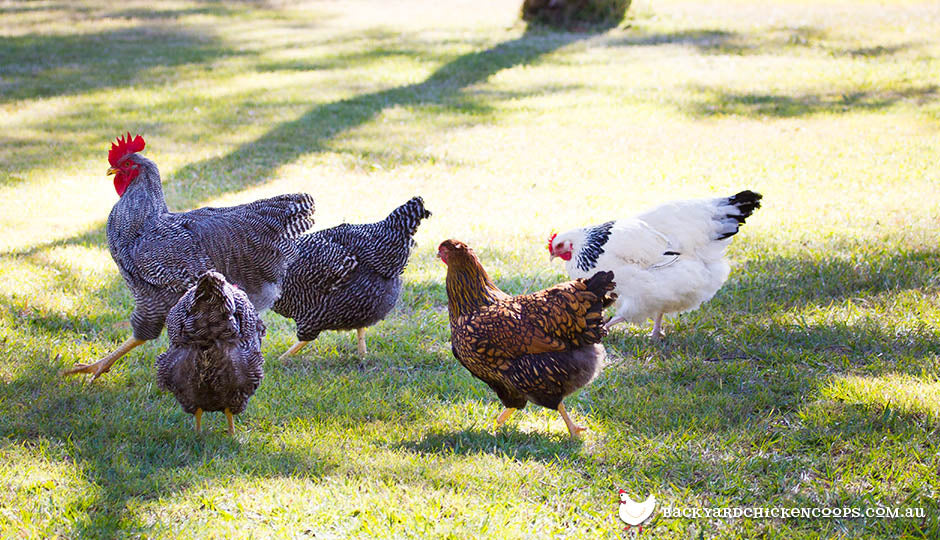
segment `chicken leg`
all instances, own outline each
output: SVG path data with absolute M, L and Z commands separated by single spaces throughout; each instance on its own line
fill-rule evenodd
M 147 341 L 131 337 L 111 353 L 94 363 L 90 364 L 78 364 L 71 368 L 60 373 L 63 375 L 71 375 L 79 373 L 88 373 L 92 374 L 91 381 L 95 380 L 103 374 L 109 371 L 113 364 L 119 359 L 136 347 Z
M 567 427 L 572 438 L 578 438 L 580 433 L 586 430 L 586 428 L 576 425 L 570 418 L 565 408 L 563 403 L 559 403 L 557 410 L 561 415 L 566 424 Z
M 660 340 L 664 339 L 664 334 L 662 330 L 662 322 L 663 314 L 661 313 L 655 317 L 653 327 L 650 336 L 653 340 Z
M 195 430 L 197 434 L 201 432 L 201 419 L 203 412 L 202 408 L 197 408 L 194 415 L 195 421 Z
M 514 408 L 505 408 L 501 413 L 495 420 L 495 427 L 498 427 L 503 424 L 516 409 Z
M 234 436 L 233 414 L 229 408 L 224 408 L 224 412 L 226 416 L 228 424 L 228 431 L 230 436 Z
M 614 325 L 625 321 L 625 319 L 618 315 L 613 317 L 604 325 L 604 329 L 609 330 Z
M 367 349 L 364 337 L 365 328 L 357 328 L 358 353 L 360 357 L 364 357 L 367 353 Z
M 308 341 L 299 341 L 295 344 L 279 357 L 279 360 L 283 361 L 289 356 L 296 354 L 302 348 L 310 342 Z

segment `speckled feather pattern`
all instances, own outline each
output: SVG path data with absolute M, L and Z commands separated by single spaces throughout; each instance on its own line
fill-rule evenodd
M 463 366 L 493 389 L 506 407 L 521 408 L 529 401 L 554 409 L 564 397 L 594 379 L 606 353 L 599 343 L 606 334 L 602 310 L 615 299 L 607 293 L 614 288 L 611 272 L 600 272 L 588 279 L 577 279 L 531 294 L 513 297 L 499 290 L 492 282 L 474 253 L 461 243 L 455 243 L 456 247 L 447 252 L 448 273 L 446 281 L 453 353 Z
M 202 208 L 188 212 L 170 213 L 165 202 L 159 172 L 154 163 L 137 153 L 129 156 L 138 166 L 141 173 L 131 183 L 111 211 L 107 225 L 109 249 L 135 299 L 135 310 L 130 318 L 135 338 L 147 340 L 159 337 L 169 310 L 200 275 L 209 270 L 218 271 L 244 291 L 258 310 L 269 309 L 279 295 L 287 264 L 297 254 L 294 239 L 313 225 L 314 200 L 307 194 L 288 194 L 228 208 Z
M 220 273 L 208 272 L 180 298 L 167 317 L 169 349 L 156 360 L 158 386 L 173 393 L 185 411 L 192 414 L 198 407 L 206 411 L 218 411 L 229 408 L 234 415 L 242 412 L 263 379 L 263 357 L 261 353 L 261 341 L 265 333 L 265 326 L 245 293 L 229 284 Z
M 281 295 L 273 307 L 274 311 L 297 322 L 297 339 L 312 342 L 322 330 L 347 330 L 368 327 L 383 319 L 393 308 L 401 292 L 401 275 L 407 263 L 414 242 L 412 238 L 422 220 L 432 215 L 425 209 L 422 197 L 415 197 L 396 209 L 382 221 L 368 224 L 346 224 L 302 236 L 296 242 L 298 256 L 289 264 Z

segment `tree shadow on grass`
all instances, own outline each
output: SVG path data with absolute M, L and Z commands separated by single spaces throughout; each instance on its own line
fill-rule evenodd
M 367 123 L 385 110 L 398 106 L 416 106 L 441 107 L 440 111 L 460 111 L 468 108 L 473 115 L 480 112 L 481 103 L 462 95 L 467 87 L 484 81 L 499 71 L 536 62 L 539 58 L 573 42 L 587 38 L 592 34 L 557 33 L 528 33 L 518 38 L 498 44 L 488 49 L 461 56 L 439 68 L 424 81 L 358 96 L 314 107 L 294 121 L 282 123 L 260 137 L 239 147 L 223 157 L 209 159 L 182 167 L 163 182 L 187 185 L 203 177 L 224 179 L 220 189 L 213 191 L 214 196 L 240 190 L 263 182 L 273 170 L 306 154 L 330 150 L 328 142 L 344 132 Z M 101 237 L 106 226 L 103 222 L 99 226 L 77 236 L 36 245 L 13 253 L 31 253 L 57 245 L 70 245 Z M 168 204 L 175 209 L 191 208 L 204 199 L 204 192 L 197 190 L 184 190 Z M 310 190 L 316 192 L 314 184 Z
M 636 47 L 666 45 L 690 46 L 707 55 L 756 55 L 779 54 L 788 50 L 817 48 L 832 56 L 871 57 L 889 56 L 907 51 L 921 45 L 916 42 L 871 45 L 864 47 L 843 47 L 834 41 L 827 31 L 818 27 L 804 26 L 779 26 L 764 28 L 751 32 L 731 31 L 715 28 L 698 28 L 665 33 L 647 33 L 635 30 L 624 36 L 611 39 L 606 42 L 608 47 Z
M 20 36 L 0 36 L 0 76 L 3 80 L 0 104 L 22 99 L 78 94 L 104 88 L 133 85 L 138 74 L 154 67 L 177 67 L 187 64 L 203 64 L 222 57 L 244 54 L 226 48 L 209 34 L 166 26 L 156 25 L 145 29 L 137 28 L 110 30 L 97 33 L 53 36 L 32 34 Z
M 210 173 L 225 177 L 235 190 L 260 182 L 269 172 L 306 154 L 326 151 L 328 142 L 339 134 L 371 121 L 384 110 L 398 106 L 443 105 L 448 108 L 466 106 L 461 99 L 461 94 L 467 87 L 484 81 L 499 71 L 535 62 L 539 58 L 570 43 L 586 38 L 586 34 L 527 34 L 518 38 L 498 44 L 486 50 L 461 56 L 437 69 L 425 81 L 362 95 L 315 107 L 294 121 L 283 123 L 255 140 L 241 146 L 223 157 L 210 159 L 183 167 L 172 176 L 174 180 L 192 181 Z
M 468 428 L 451 431 L 436 430 L 425 433 L 420 439 L 399 444 L 393 447 L 428 454 L 471 456 L 481 454 L 489 454 L 522 461 L 532 459 L 544 462 L 552 462 L 562 458 L 570 457 L 580 452 L 583 445 L 583 440 L 570 438 L 567 434 L 552 435 L 539 432 L 524 433 L 509 424 L 492 431 L 475 428 Z M 559 416 L 556 421 L 562 422 Z
M 702 117 L 717 116 L 774 117 L 785 118 L 830 113 L 843 113 L 857 111 L 875 111 L 887 108 L 899 103 L 909 103 L 919 107 L 935 103 L 940 99 L 940 86 L 930 84 L 922 85 L 908 85 L 898 88 L 889 88 L 870 90 L 800 93 L 791 95 L 758 93 L 742 93 L 711 87 L 695 87 L 691 89 L 703 97 L 685 108 L 691 114 Z
M 154 389 L 151 384 L 135 383 L 126 377 L 85 386 L 60 378 L 42 362 L 34 362 L 18 371 L 14 379 L 0 386 L 0 439 L 28 448 L 41 447 L 45 459 L 66 463 L 80 470 L 82 480 L 93 486 L 67 504 L 80 519 L 71 524 L 70 536 L 113 538 L 122 534 L 147 532 L 151 527 L 130 510 L 143 502 L 172 496 L 217 478 L 277 478 L 286 476 L 316 479 L 327 475 L 339 465 L 333 458 L 311 448 L 283 441 L 273 445 L 265 437 L 248 434 L 245 427 L 252 419 L 254 404 L 236 418 L 236 438 L 229 437 L 224 429 L 224 416 L 210 413 L 204 417 L 204 433 L 199 435 L 193 432 L 191 416 L 183 414 L 172 397 Z M 55 529 L 65 533 L 70 524 L 62 523 Z
M 940 271 L 940 251 L 933 249 L 894 249 L 890 251 L 868 249 L 849 258 L 844 255 L 851 238 L 830 241 L 820 249 L 834 253 L 806 253 L 800 256 L 768 256 L 749 260 L 732 272 L 732 278 L 721 291 L 746 302 L 752 297 L 780 308 L 789 309 L 809 304 L 825 305 L 837 301 L 875 296 L 882 293 L 937 287 L 938 283 L 936 277 Z

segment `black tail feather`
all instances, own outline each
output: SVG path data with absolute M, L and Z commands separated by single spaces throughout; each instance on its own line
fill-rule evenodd
M 611 305 L 616 299 L 617 295 L 610 292 L 617 286 L 613 280 L 614 276 L 613 272 L 609 271 L 600 271 L 591 276 L 586 282 L 586 288 L 597 296 L 602 299 L 603 307 Z
M 740 223 L 744 223 L 746 218 L 750 217 L 753 212 L 761 206 L 760 201 L 763 198 L 761 194 L 748 190 L 744 190 L 728 198 L 729 204 L 738 208 L 740 212 L 740 216 L 734 216 Z
M 749 190 L 745 190 L 726 198 L 727 204 L 720 205 L 726 208 L 730 206 L 735 208 L 737 211 L 727 211 L 726 213 L 715 216 L 715 219 L 721 223 L 720 229 L 718 233 L 717 240 L 722 240 L 731 237 L 737 233 L 741 224 L 745 223 L 746 219 L 751 216 L 754 211 L 761 207 L 761 203 L 762 195 Z

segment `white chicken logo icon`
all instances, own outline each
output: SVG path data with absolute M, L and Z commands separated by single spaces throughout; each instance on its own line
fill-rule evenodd
M 651 493 L 643 503 L 637 503 L 631 499 L 625 490 L 619 489 L 620 505 L 618 514 L 621 520 L 627 524 L 626 530 L 633 526 L 638 526 L 647 520 L 654 513 L 656 500 Z M 642 526 L 639 526 L 639 532 L 642 532 Z

